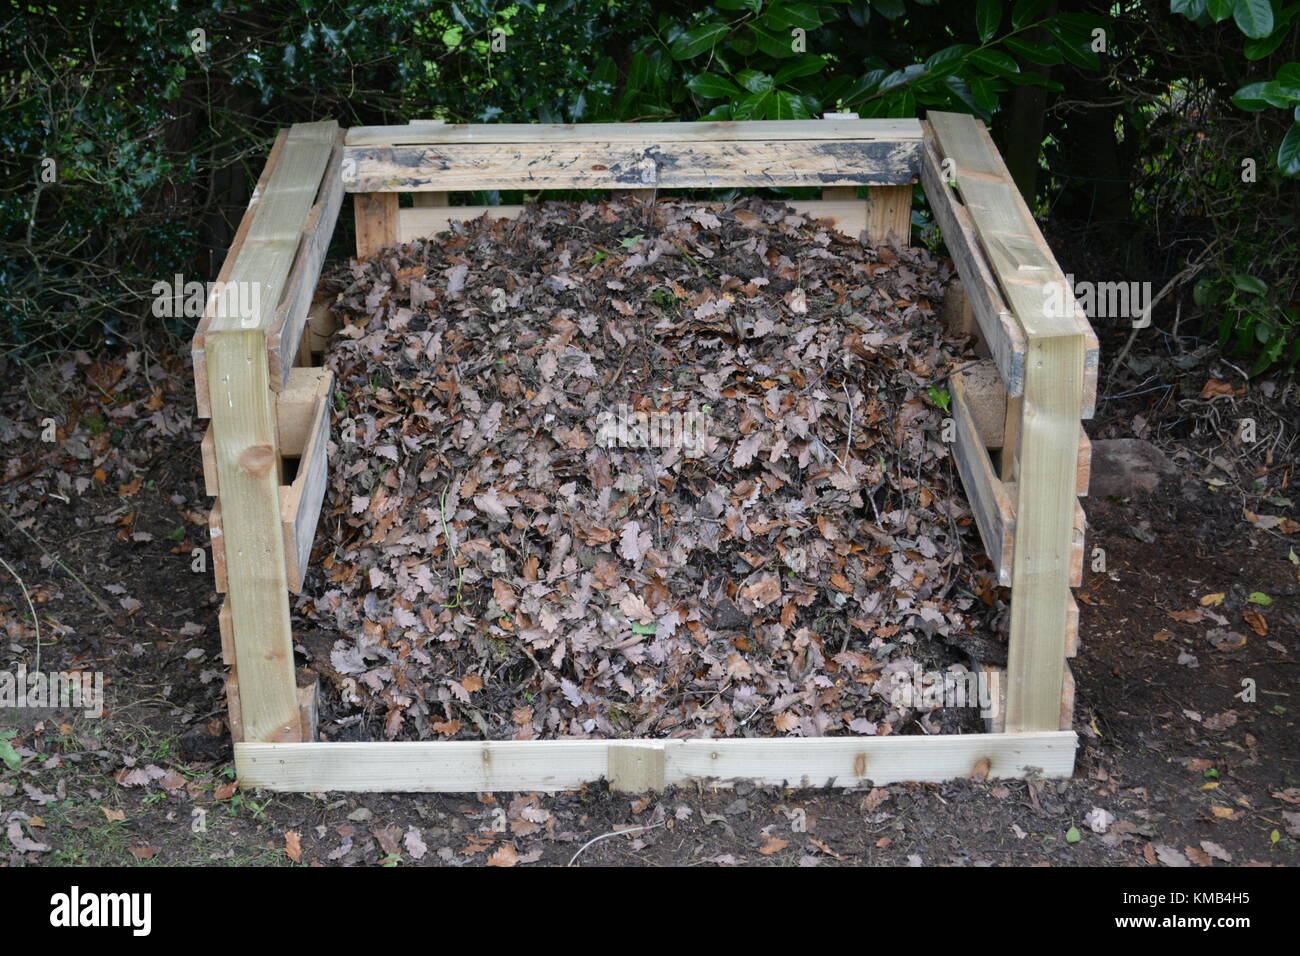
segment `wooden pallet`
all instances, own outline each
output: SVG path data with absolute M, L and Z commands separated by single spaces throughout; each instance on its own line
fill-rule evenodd
M 238 774 L 242 785 L 278 790 L 391 790 L 434 791 L 565 790 L 604 778 L 616 789 L 640 792 L 690 780 L 843 787 L 969 775 L 1064 777 L 1072 772 L 1076 738 L 1071 728 L 1073 682 L 1067 663 L 1078 647 L 1078 609 L 1069 591 L 1082 574 L 1084 521 L 1077 497 L 1086 493 L 1090 450 L 1080 422 L 1096 404 L 1097 343 L 1082 311 L 1049 312 L 1047 291 L 1065 280 L 982 124 L 966 115 L 931 113 L 927 120 L 859 120 L 850 114 L 816 121 L 553 126 L 412 124 L 339 130 L 333 122 L 298 125 L 279 134 L 219 277 L 224 282 L 256 283 L 258 307 L 252 316 L 228 315 L 215 298 L 193 338 L 198 411 L 212 420 L 202 447 L 218 591 L 227 595 L 219 615 Z M 1006 711 L 990 733 L 960 736 L 382 743 L 329 743 L 317 741 L 315 680 L 294 672 L 288 596 L 301 588 L 326 487 L 332 378 L 311 363 L 330 333 L 327 305 L 314 297 L 321 266 L 345 191 L 354 194 L 358 256 L 446 229 L 455 218 L 518 214 L 519 207 L 453 207 L 450 195 L 458 190 L 602 188 L 652 201 L 661 189 L 818 185 L 823 197 L 795 207 L 873 241 L 908 241 L 914 182 L 919 180 L 960 273 L 944 309 L 954 327 L 973 335 L 983 360 L 950 378 L 956 462 L 988 554 L 1012 597 L 1008 665 L 1001 677 Z M 411 208 L 398 205 L 403 191 L 414 195 Z

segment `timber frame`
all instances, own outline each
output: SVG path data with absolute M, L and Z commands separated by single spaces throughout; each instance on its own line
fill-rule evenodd
M 1078 609 L 1070 592 L 1082 575 L 1084 519 L 1077 497 L 1087 493 L 1090 448 L 1080 420 L 1091 417 L 1096 397 L 1098 342 L 983 124 L 970 116 L 931 112 L 925 121 L 862 119 L 843 113 L 812 121 L 568 125 L 446 125 L 436 121 L 341 130 L 334 121 L 296 125 L 278 135 L 192 343 L 199 416 L 211 419 L 202 446 L 206 491 L 215 498 L 209 526 L 217 590 L 227 595 L 219 616 L 237 773 L 241 786 L 294 791 L 557 791 L 602 779 L 622 791 L 645 791 L 691 780 L 847 787 L 962 777 L 1069 777 L 1074 765 L 1073 683 L 1068 664 L 1078 648 Z M 315 675 L 295 672 L 289 596 L 301 589 L 327 484 L 332 376 L 312 363 L 332 332 L 328 303 L 315 296 L 321 268 L 345 193 L 353 193 L 358 257 L 443 230 L 452 219 L 516 215 L 521 207 L 450 207 L 449 192 L 484 189 L 609 189 L 653 200 L 659 190 L 745 186 L 819 186 L 822 200 L 791 203 L 797 210 L 874 241 L 908 242 L 914 183 L 919 181 L 959 273 L 943 306 L 949 325 L 973 336 L 981 361 L 953 373 L 949 381 L 955 460 L 988 556 L 1011 595 L 1008 664 L 999 676 L 1005 704 L 984 734 L 938 736 L 330 743 L 317 739 Z M 399 207 L 402 192 L 412 193 L 412 207 Z

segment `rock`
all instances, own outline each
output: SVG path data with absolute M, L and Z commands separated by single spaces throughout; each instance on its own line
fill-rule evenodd
M 1164 480 L 1179 475 L 1177 467 L 1157 448 L 1149 442 L 1138 439 L 1105 439 L 1092 441 L 1092 457 L 1089 493 L 1093 497 L 1114 495 L 1129 496 L 1139 491 L 1154 492 Z
M 711 620 L 713 628 L 719 631 L 727 631 L 746 628 L 750 625 L 750 617 L 742 611 L 730 600 L 723 598 L 716 603 L 712 610 Z

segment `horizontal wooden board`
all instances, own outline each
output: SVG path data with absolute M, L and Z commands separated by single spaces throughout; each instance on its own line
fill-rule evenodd
M 492 218 L 517 218 L 525 207 L 521 205 L 498 205 L 494 206 L 424 206 L 398 209 L 398 241 L 403 243 L 434 236 L 450 229 L 452 223 L 476 219 L 486 215 Z M 867 226 L 867 206 L 864 200 L 801 200 L 787 203 L 797 212 L 814 219 L 830 219 L 838 231 L 856 239 Z
M 800 141 L 671 142 L 650 146 L 617 143 L 457 144 L 414 146 L 346 146 L 342 174 L 346 191 L 365 193 L 506 189 L 639 188 L 695 188 L 866 185 L 902 185 L 914 182 L 920 169 L 920 141 L 823 139 Z
M 1066 778 L 1072 773 L 1077 736 L 1072 731 L 1035 733 L 914 736 L 652 740 L 582 740 L 319 743 L 235 743 L 237 776 L 242 787 L 284 791 L 423 792 L 566 791 L 610 776 L 612 749 L 615 776 L 624 774 L 629 747 L 640 748 L 643 760 L 655 763 L 637 771 L 638 778 L 668 785 L 707 780 L 724 787 L 740 779 L 762 785 L 798 787 L 860 787 L 905 781 L 936 782 L 969 776 L 987 759 L 990 778 L 1021 778 L 1033 772 L 1044 778 Z
M 717 122 L 614 123 L 600 124 L 447 124 L 435 121 L 398 126 L 353 127 L 346 131 L 347 146 L 377 146 L 461 144 L 617 143 L 635 145 L 712 141 L 726 142 L 841 139 L 855 140 L 917 141 L 922 135 L 920 122 L 912 118 L 892 119 L 851 119 Z

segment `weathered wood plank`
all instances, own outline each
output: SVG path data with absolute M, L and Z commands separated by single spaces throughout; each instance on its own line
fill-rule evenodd
M 961 376 L 965 403 L 973 421 L 980 441 L 986 449 L 996 450 L 1002 447 L 1008 398 L 1005 386 L 993 361 L 983 361 L 966 366 L 957 373 Z
M 938 158 L 932 146 L 928 143 L 922 159 L 921 181 L 936 221 L 939 225 L 949 251 L 961 277 L 963 290 L 973 310 L 984 342 L 1012 396 L 1019 396 L 1023 390 L 1025 343 L 1023 330 L 1006 305 L 994 276 L 981 249 L 967 210 L 961 205 L 943 180 Z
M 919 141 L 922 136 L 920 122 L 912 118 L 892 119 L 840 119 L 789 121 L 622 123 L 590 124 L 411 124 L 407 126 L 354 127 L 347 130 L 346 146 L 383 146 L 455 144 L 568 144 L 613 143 L 648 146 L 664 143 L 829 140 Z
M 797 787 L 860 787 L 905 781 L 934 782 L 966 777 L 986 762 L 989 778 L 1019 778 L 1035 772 L 1042 778 L 1066 778 L 1072 774 L 1077 737 L 1072 731 L 1047 733 L 861 737 L 629 740 L 578 740 L 235 744 L 236 766 L 241 787 L 284 791 L 421 792 L 566 791 L 609 777 L 611 748 L 623 758 L 632 746 L 663 747 L 663 786 L 706 780 L 725 787 L 740 779 L 762 785 Z M 657 765 L 646 777 L 657 783 Z
M 209 512 L 208 523 L 212 567 L 214 579 L 214 587 L 218 594 L 225 594 L 229 591 L 226 564 L 226 554 L 222 523 L 222 512 L 220 499 L 216 497 Z
M 666 142 L 644 147 L 613 143 L 473 144 L 345 147 L 344 188 L 353 193 L 438 191 L 489 189 L 649 188 L 693 188 L 862 185 L 900 185 L 912 183 L 919 173 L 920 141 L 883 141 L 849 140 L 702 142 Z
M 892 186 L 872 186 L 869 190 L 866 206 L 867 233 L 872 244 L 894 242 L 902 246 L 910 245 L 910 235 L 913 192 L 911 184 Z

